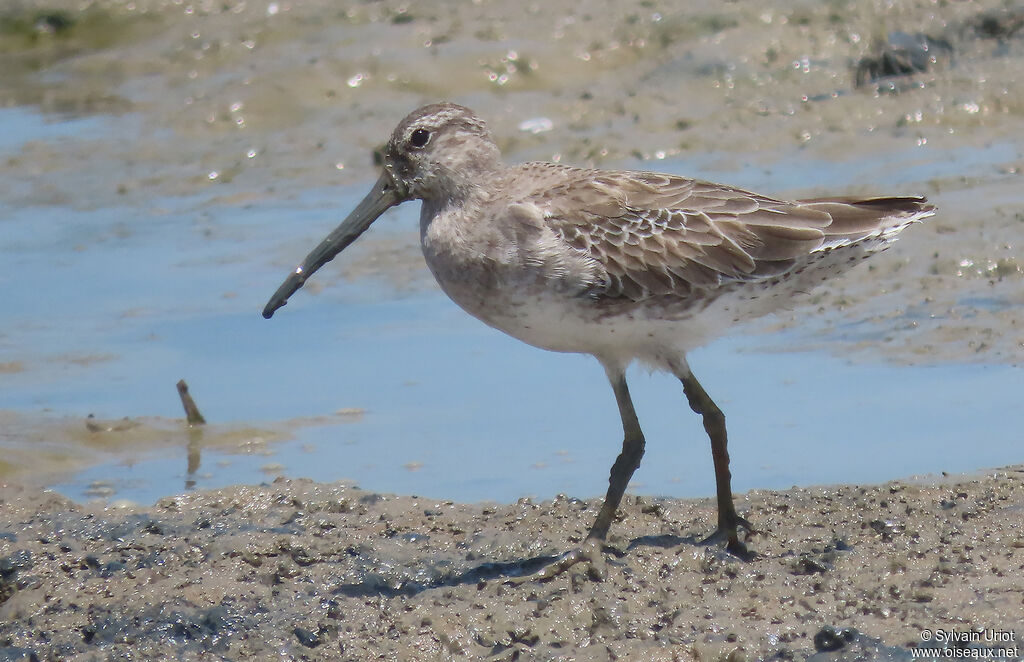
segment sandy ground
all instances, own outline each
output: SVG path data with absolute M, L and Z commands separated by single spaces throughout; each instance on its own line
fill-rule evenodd
M 606 578 L 596 582 L 582 564 L 549 581 L 508 582 L 582 539 L 600 503 L 561 497 L 542 503 L 466 505 L 368 493 L 352 487 L 294 480 L 166 498 L 150 508 L 80 506 L 52 494 L 10 486 L 0 490 L 0 660 L 256 659 L 315 660 L 696 660 L 805 659 L 911 659 L 907 649 L 986 632 L 972 654 L 997 649 L 1020 659 L 1024 616 L 1024 467 L 1016 466 L 968 477 L 751 493 L 739 496 L 738 507 L 763 533 L 747 539 L 758 556 L 749 563 L 695 542 L 715 521 L 711 501 L 628 498 L 606 549 Z

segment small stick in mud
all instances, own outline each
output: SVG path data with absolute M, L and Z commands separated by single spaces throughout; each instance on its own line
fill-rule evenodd
M 187 422 L 191 425 L 202 425 L 206 423 L 205 419 L 199 411 L 194 401 L 188 391 L 188 385 L 183 379 L 176 383 L 177 389 L 186 414 Z

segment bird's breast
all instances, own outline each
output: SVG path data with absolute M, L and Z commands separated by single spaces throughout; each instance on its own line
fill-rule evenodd
M 571 248 L 557 245 L 541 225 L 524 223 L 513 213 L 467 205 L 453 211 L 432 209 L 425 203 L 421 220 L 421 242 L 426 263 L 444 292 L 464 310 L 488 324 L 532 344 L 543 346 L 549 345 L 528 333 L 541 310 L 558 310 L 561 317 L 587 302 L 586 292 L 595 280 L 585 263 Z

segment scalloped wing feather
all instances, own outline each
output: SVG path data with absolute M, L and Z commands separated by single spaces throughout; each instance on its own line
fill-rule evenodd
M 667 294 L 689 295 L 694 289 L 712 289 L 727 282 L 763 280 L 784 273 L 812 253 L 881 236 L 888 240 L 909 223 L 931 214 L 931 207 L 920 197 L 893 197 L 864 199 L 836 198 L 786 202 L 735 188 L 668 174 L 625 171 L 591 171 L 555 166 L 563 176 L 560 184 L 535 193 L 532 201 L 543 210 L 546 224 L 567 244 L 593 258 L 605 273 L 603 282 L 590 293 L 594 296 L 637 300 Z

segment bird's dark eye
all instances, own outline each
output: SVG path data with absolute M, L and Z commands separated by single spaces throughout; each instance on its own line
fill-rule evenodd
M 424 129 L 415 129 L 410 136 L 410 144 L 414 147 L 420 148 L 426 145 L 430 138 L 430 132 Z

